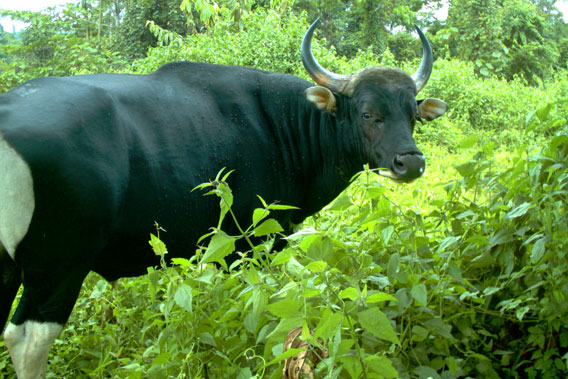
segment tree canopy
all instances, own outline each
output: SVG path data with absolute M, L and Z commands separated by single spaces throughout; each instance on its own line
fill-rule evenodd
M 379 57 L 392 54 L 396 60 L 412 60 L 420 50 L 419 42 L 409 34 L 415 23 L 428 31 L 438 56 L 475 62 L 477 75 L 486 76 L 495 75 L 508 79 L 519 76 L 532 83 L 547 77 L 556 70 L 565 68 L 568 57 L 568 31 L 566 23 L 551 0 L 453 0 L 446 4 L 441 0 L 370 0 L 364 1 L 342 0 L 275 0 L 271 1 L 197 0 L 141 0 L 135 1 L 115 0 L 83 1 L 58 8 L 52 8 L 39 13 L 27 12 L 0 11 L 2 15 L 26 22 L 29 26 L 18 34 L 18 39 L 0 37 L 2 63 L 0 68 L 4 73 L 26 67 L 26 72 L 33 72 L 32 76 L 69 74 L 94 71 L 113 71 L 147 55 L 148 49 L 169 41 L 159 39 L 158 29 L 183 37 L 211 32 L 219 22 L 231 22 L 233 34 L 247 28 L 246 17 L 258 9 L 273 9 L 282 14 L 289 12 L 306 15 L 309 22 L 320 16 L 324 22 L 319 31 L 329 48 L 334 48 L 338 55 L 352 58 L 361 50 L 372 51 Z M 448 5 L 448 18 L 439 21 L 434 11 Z M 18 80 L 6 78 L 8 83 L 15 84 Z

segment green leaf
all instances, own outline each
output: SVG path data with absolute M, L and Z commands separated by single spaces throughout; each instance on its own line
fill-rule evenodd
M 396 344 L 400 345 L 400 341 L 392 327 L 391 323 L 385 314 L 377 308 L 373 307 L 358 313 L 357 314 L 359 321 L 364 330 L 374 335 L 375 337 L 389 341 Z
M 446 358 L 447 366 L 451 373 L 456 374 L 458 373 L 458 364 L 456 360 L 453 356 L 450 356 Z
M 505 217 L 511 219 L 523 216 L 524 215 L 532 208 L 533 208 L 533 205 L 527 202 L 525 202 L 514 208 L 508 212 L 507 213 Z
M 228 185 L 223 182 L 219 182 L 218 186 L 214 191 L 220 198 L 220 210 L 221 210 L 219 218 L 218 229 L 220 229 L 223 220 L 225 216 L 233 205 L 233 197 L 232 192 Z
M 307 252 L 311 246 L 311 245 L 319 242 L 322 238 L 320 235 L 316 234 L 311 234 L 310 231 L 306 231 L 306 233 L 301 232 L 297 233 L 293 236 L 301 236 L 301 240 L 298 241 L 300 241 L 299 246 L 302 251 Z M 290 240 L 289 236 L 287 240 Z
M 309 297 L 313 297 L 318 296 L 321 292 L 321 290 L 319 289 L 312 289 L 309 288 L 305 289 L 301 295 L 301 296 L 309 298 Z
M 532 121 L 537 111 L 536 109 L 531 111 L 530 111 L 525 118 L 525 127 L 533 126 L 530 128 L 533 129 L 535 128 L 533 127 L 537 125 L 535 124 L 533 124 Z
M 428 330 L 418 325 L 414 325 L 412 329 L 412 340 L 416 342 L 418 342 L 422 341 L 426 339 L 428 335 Z
M 268 305 L 266 307 L 271 313 L 280 318 L 289 318 L 293 316 L 297 313 L 301 306 L 301 301 L 296 301 L 289 299 L 284 299 Z
M 484 287 L 483 293 L 485 296 L 489 296 L 501 290 L 502 289 L 501 287 L 489 286 L 485 288 Z
M 334 257 L 334 251 L 335 247 L 333 242 L 331 238 L 327 237 L 319 237 L 311 242 L 307 251 L 309 257 L 317 261 L 323 261 L 330 262 L 331 265 L 335 262 Z
M 254 229 L 254 234 L 256 237 L 265 236 L 271 234 L 279 233 L 284 231 L 283 229 L 277 221 L 273 219 L 269 219 L 265 221 L 260 225 Z
M 151 365 L 153 366 L 156 365 L 164 365 L 168 363 L 170 361 L 171 355 L 168 351 L 165 351 L 156 356 L 153 360 Z
M 314 273 L 319 273 L 325 271 L 325 270 L 327 267 L 327 263 L 323 261 L 314 261 L 310 263 L 305 267 L 311 272 Z
M 176 304 L 184 309 L 191 314 L 193 312 L 192 305 L 192 289 L 189 285 L 181 284 L 177 289 L 174 296 L 174 300 Z
M 204 333 L 199 334 L 199 338 L 200 342 L 204 343 L 211 346 L 217 346 L 215 340 L 212 335 L 208 332 L 204 332 Z
M 494 247 L 494 246 L 507 243 L 512 241 L 513 239 L 513 235 L 511 231 L 509 229 L 505 228 L 501 228 L 496 231 L 489 239 L 489 243 L 490 247 Z
M 476 167 L 475 163 L 471 162 L 466 163 L 461 165 L 455 166 L 455 168 L 460 174 L 462 176 L 465 178 L 469 177 L 476 173 Z
M 451 332 L 451 325 L 446 324 L 442 319 L 438 318 L 433 318 L 424 322 L 424 326 L 427 328 L 430 333 L 434 333 L 447 338 L 452 339 L 453 337 L 450 332 Z
M 380 293 L 375 293 L 367 297 L 365 300 L 368 304 L 388 301 L 393 301 L 397 302 L 398 300 L 393 296 L 389 294 L 382 292 L 378 292 Z
M 219 230 L 211 239 L 207 248 L 200 262 L 200 264 L 211 262 L 216 262 L 220 263 L 226 267 L 226 264 L 224 258 L 230 254 L 235 251 L 235 244 L 236 238 L 228 235 L 224 231 Z
M 371 355 L 366 357 L 365 361 L 370 371 L 375 373 L 379 375 L 379 377 L 389 379 L 398 377 L 399 373 L 393 366 L 393 364 L 391 360 L 384 356 Z
M 430 367 L 426 366 L 417 366 L 413 371 L 414 374 L 420 379 L 441 379 L 440 375 L 437 372 L 437 371 Z
M 157 237 L 153 234 L 151 232 L 150 236 L 150 240 L 149 243 L 152 248 L 152 249 L 156 255 L 161 256 L 162 256 L 167 253 L 167 249 L 165 244 Z
M 472 147 L 476 144 L 478 143 L 481 138 L 481 136 L 476 134 L 473 134 L 463 139 L 458 143 L 458 147 L 467 149 Z
M 271 204 L 266 207 L 270 210 L 295 210 L 300 209 L 300 208 L 293 206 L 277 204 Z
M 387 246 L 394 231 L 394 227 L 392 225 L 388 225 L 387 227 L 381 230 L 381 234 L 383 241 L 384 245 Z
M 282 353 L 272 360 L 267 363 L 264 367 L 268 367 L 269 366 L 280 362 L 288 358 L 292 357 L 301 352 L 305 350 L 304 349 L 298 348 L 291 348 Z
M 253 284 L 257 284 L 260 280 L 260 278 L 258 272 L 253 265 L 250 265 L 249 269 L 247 272 L 247 277 L 250 283 Z
M 334 334 L 338 328 L 340 328 L 343 321 L 343 315 L 339 313 L 332 313 L 327 307 L 323 312 L 322 318 L 316 327 L 314 334 L 314 339 L 321 338 L 325 340 Z
M 246 368 L 240 368 L 238 373 L 236 379 L 248 379 L 255 378 L 255 375 L 254 375 L 249 367 L 244 367 Z
M 359 359 L 353 356 L 345 355 L 341 357 L 340 356 L 339 360 L 342 364 L 349 374 L 350 378 L 360 378 L 362 371 L 361 363 L 360 363 Z
M 263 291 L 261 287 L 256 287 L 253 291 L 253 293 L 247 304 L 252 303 L 252 313 L 254 314 L 255 318 L 259 318 L 261 314 L 265 311 L 265 308 L 268 302 L 268 294 L 264 291 Z
M 184 267 L 188 267 L 192 266 L 192 264 L 188 259 L 184 258 L 172 258 L 171 261 L 173 264 Z
M 539 262 L 543 257 L 545 253 L 546 249 L 545 245 L 546 239 L 546 237 L 545 237 L 538 239 L 533 245 L 530 257 L 531 263 L 535 264 Z
M 528 306 L 524 306 L 519 308 L 515 311 L 515 314 L 519 321 L 522 321 L 524 316 L 530 309 L 530 307 Z
M 252 220 L 253 222 L 253 226 L 255 226 L 262 220 L 267 217 L 270 213 L 271 212 L 266 209 L 260 208 L 256 208 L 253 212 L 253 216 Z
M 469 356 L 477 359 L 486 361 L 490 361 L 490 359 L 483 355 L 478 353 L 474 353 L 470 355 Z
M 427 290 L 424 284 L 423 283 L 419 283 L 414 285 L 410 291 L 411 296 L 420 304 L 424 306 L 428 305 L 427 304 Z
M 213 269 L 209 269 L 205 271 L 198 277 L 194 280 L 205 283 L 210 284 L 214 281 L 212 280 L 215 273 Z
M 548 103 L 547 105 L 537 110 L 536 114 L 541 121 L 546 121 L 546 118 L 547 120 L 549 114 L 553 107 L 553 103 Z
M 274 257 L 271 264 L 274 265 L 278 265 L 283 264 L 289 261 L 292 255 L 291 254 L 291 253 L 285 250 L 284 250 L 280 252 L 275 256 Z
M 334 201 L 328 208 L 329 210 L 338 211 L 343 211 L 347 209 L 353 205 L 350 198 L 347 194 L 343 194 Z
M 311 336 L 311 334 L 308 325 L 306 321 L 305 320 L 302 326 L 301 339 L 305 341 L 309 339 Z
M 293 257 L 292 258 L 291 256 L 286 265 L 286 270 L 292 274 L 294 275 L 301 276 L 305 271 L 305 267 Z
M 350 287 L 343 290 L 339 293 L 339 297 L 343 299 L 347 299 L 345 298 L 352 300 L 358 299 L 360 296 L 359 291 L 353 287 Z
M 290 330 L 294 328 L 302 326 L 304 321 L 305 321 L 304 317 L 298 316 L 287 318 L 282 318 L 276 327 L 267 335 L 266 339 L 278 340 L 282 342 Z

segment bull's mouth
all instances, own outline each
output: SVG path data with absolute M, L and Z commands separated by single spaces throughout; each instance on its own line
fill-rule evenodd
M 407 183 L 410 181 L 400 179 L 392 170 L 386 169 L 379 169 L 378 172 L 379 175 L 385 177 L 386 177 L 398 183 Z
M 410 183 L 419 177 L 410 178 L 406 178 L 398 176 L 396 173 L 389 169 L 378 169 L 377 171 L 378 175 L 389 178 L 390 179 L 397 183 Z M 422 168 L 421 173 L 422 174 L 423 173 L 423 169 Z

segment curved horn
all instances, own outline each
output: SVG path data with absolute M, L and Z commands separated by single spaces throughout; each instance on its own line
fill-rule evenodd
M 302 42 L 301 51 L 301 57 L 305 68 L 308 73 L 317 84 L 328 88 L 340 94 L 348 81 L 348 77 L 343 75 L 339 75 L 328 71 L 319 65 L 312 53 L 311 48 L 311 42 L 314 31 L 321 20 L 317 18 L 305 34 Z
M 417 89 L 417 93 L 423 89 L 427 82 L 431 74 L 433 66 L 433 55 L 432 50 L 430 44 L 428 40 L 419 27 L 415 25 L 415 27 L 420 37 L 422 43 L 423 49 L 423 54 L 421 63 L 418 69 L 411 77 L 414 81 Z

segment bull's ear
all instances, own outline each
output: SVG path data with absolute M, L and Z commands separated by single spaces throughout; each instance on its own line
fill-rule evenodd
M 435 98 L 429 98 L 418 101 L 418 113 L 420 117 L 428 121 L 431 121 L 441 116 L 447 111 L 448 107 L 447 103 L 439 99 Z
M 307 100 L 313 103 L 316 107 L 322 111 L 331 113 L 335 112 L 337 108 L 337 104 L 336 99 L 332 92 L 328 89 L 324 87 L 318 86 L 307 88 L 304 93 Z

